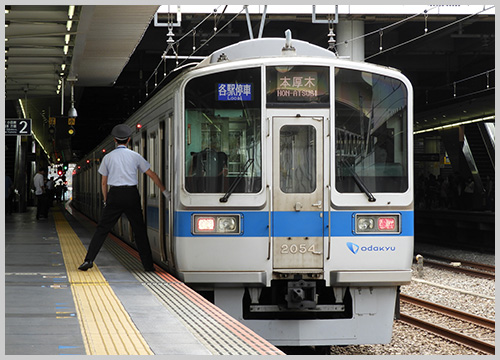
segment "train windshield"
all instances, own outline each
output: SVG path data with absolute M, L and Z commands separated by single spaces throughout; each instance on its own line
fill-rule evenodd
M 193 79 L 186 85 L 185 92 L 185 185 L 188 192 L 199 193 L 258 193 L 262 186 L 261 121 L 261 72 L 259 67 L 254 69 L 242 69 L 207 75 Z
M 386 193 L 405 192 L 408 188 L 408 132 L 407 128 L 408 106 L 407 98 L 408 94 L 406 87 L 400 80 L 378 74 L 348 69 L 337 68 L 335 72 L 335 134 L 336 144 L 335 148 L 336 188 L 339 193 L 378 192 Z

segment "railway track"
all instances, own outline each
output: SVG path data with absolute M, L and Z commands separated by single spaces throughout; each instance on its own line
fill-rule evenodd
M 445 269 L 456 272 L 464 273 L 469 275 L 488 279 L 495 280 L 495 266 L 462 260 L 429 254 L 418 253 L 424 257 L 424 265 L 428 265 L 439 268 Z M 449 263 L 439 262 L 444 261 Z
M 401 312 L 399 320 L 443 337 L 455 342 L 462 344 L 487 354 L 495 354 L 495 345 L 469 336 L 441 326 L 420 319 Z M 460 311 L 413 297 L 401 294 L 400 298 L 402 302 L 409 303 L 423 309 L 432 311 L 445 316 L 449 317 L 494 331 L 495 329 L 495 321 Z

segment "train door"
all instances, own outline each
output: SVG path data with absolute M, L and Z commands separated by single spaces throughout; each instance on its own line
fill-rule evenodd
M 175 268 L 175 265 L 173 255 L 173 223 L 174 216 L 173 205 L 173 194 L 172 190 L 173 184 L 173 146 L 173 118 L 174 114 L 171 112 L 168 116 L 166 123 L 163 127 L 163 154 L 164 161 L 162 167 L 161 179 L 162 179 L 167 191 L 170 195 L 169 199 L 160 198 L 164 199 L 163 214 L 161 215 L 163 232 L 164 233 L 161 251 L 161 260 L 167 262 L 171 268 Z
M 145 185 L 146 193 L 145 206 L 146 220 L 148 236 L 153 253 L 160 253 L 160 221 L 161 217 L 160 210 L 160 206 L 161 192 L 150 177 L 146 177 L 146 187 Z M 163 161 L 162 142 L 159 123 L 155 125 L 147 128 L 147 134 L 146 152 L 148 155 L 147 160 L 149 161 L 151 170 L 160 176 L 162 175 L 161 166 Z
M 142 133 L 135 133 L 132 137 L 132 150 L 142 155 L 144 154 L 144 149 Z M 131 241 L 134 241 L 133 233 L 132 228 L 128 220 L 124 222 L 122 219 L 122 228 L 124 234 L 129 234 L 127 238 Z M 144 180 L 144 175 L 138 171 L 138 190 L 142 200 L 141 206 L 143 206 L 144 200 L 143 202 L 144 196 L 144 188 L 143 184 Z M 125 216 L 123 213 L 122 218 Z
M 272 233 L 274 237 L 273 246 L 273 268 L 276 273 L 322 273 L 323 266 L 324 228 L 323 205 L 324 196 L 323 175 L 323 122 L 326 117 L 320 116 L 299 116 L 285 117 L 277 116 L 272 118 L 273 131 L 273 214 Z

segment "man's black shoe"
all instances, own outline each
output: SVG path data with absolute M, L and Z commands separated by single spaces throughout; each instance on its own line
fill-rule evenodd
M 148 272 L 154 272 L 155 270 L 154 266 L 152 267 L 145 268 L 145 271 Z
M 93 267 L 93 262 L 91 261 L 85 261 L 85 262 L 81 264 L 78 268 L 78 269 L 82 271 L 86 271 L 91 268 Z

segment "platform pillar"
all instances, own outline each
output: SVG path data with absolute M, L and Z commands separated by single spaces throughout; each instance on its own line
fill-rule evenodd
M 339 56 L 346 57 L 353 61 L 364 61 L 365 55 L 365 38 L 360 36 L 364 35 L 364 21 L 356 20 L 340 20 L 336 27 L 337 39 L 337 49 Z M 360 38 L 353 41 L 350 40 L 360 37 Z M 347 44 L 343 43 L 348 40 Z

